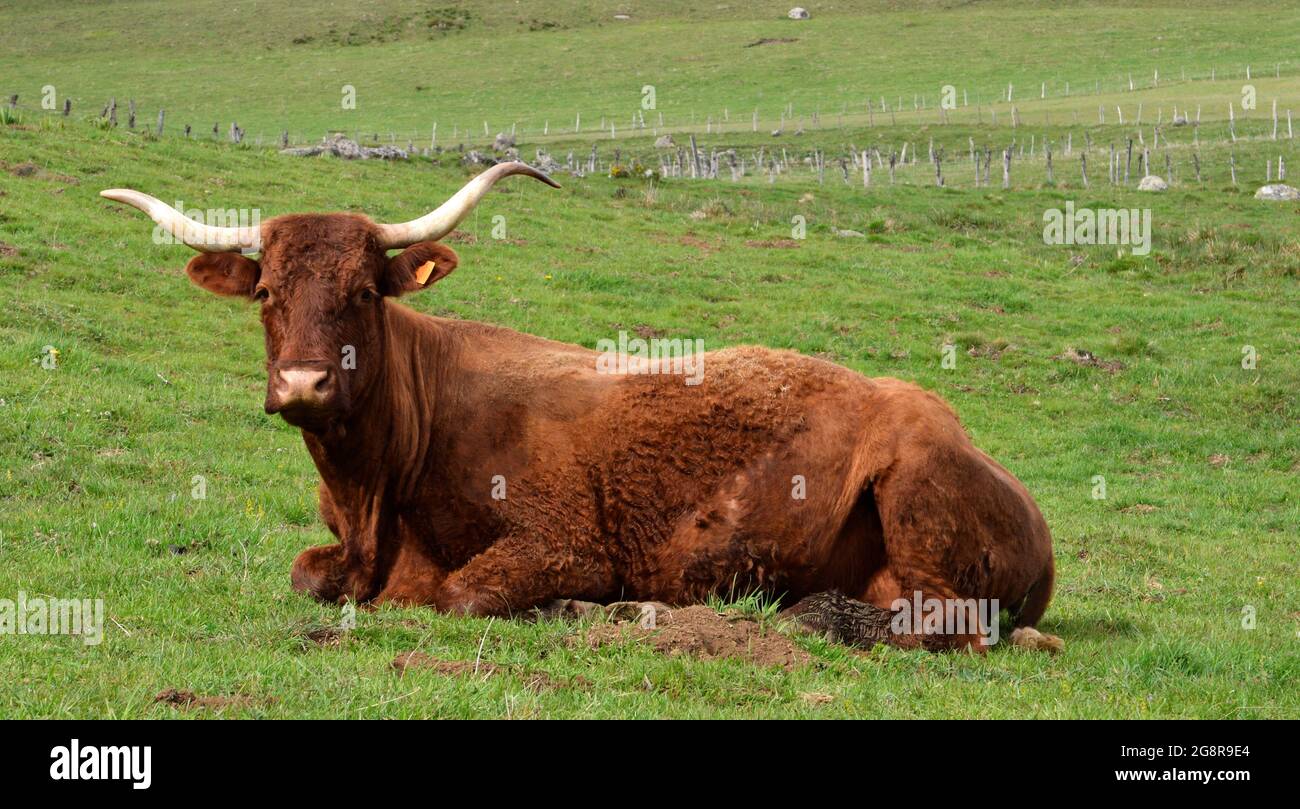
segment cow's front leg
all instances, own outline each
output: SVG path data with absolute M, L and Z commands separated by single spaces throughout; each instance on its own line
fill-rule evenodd
M 291 570 L 291 583 L 293 590 L 307 594 L 326 603 L 389 601 L 398 603 L 429 604 L 434 602 L 434 595 L 445 574 L 435 565 L 422 558 L 405 553 L 400 547 L 385 550 L 393 555 L 391 562 L 386 556 L 378 559 L 341 544 L 310 547 L 296 557 Z
M 512 536 L 499 540 L 464 566 L 446 577 L 434 602 L 441 611 L 480 616 L 498 615 L 504 616 L 525 611 L 560 597 L 599 600 L 610 597 L 614 582 L 611 563 L 593 542 L 574 542 L 560 547 L 543 539 Z
M 350 510 L 340 507 L 323 486 L 321 492 L 321 514 L 329 529 L 340 538 L 340 543 L 310 548 L 299 554 L 292 567 L 291 578 L 293 589 L 329 603 L 340 603 L 346 600 L 365 602 L 373 600 L 381 591 L 401 547 L 401 537 L 397 535 L 398 521 L 378 507 L 378 499 L 369 502 L 370 508 Z
M 291 571 L 291 586 L 294 591 L 304 593 L 327 603 L 339 603 L 345 600 L 347 580 L 343 559 L 343 547 L 340 543 L 309 548 L 300 553 L 295 559 Z
M 445 570 L 432 559 L 418 537 L 404 534 L 395 559 L 386 578 L 383 589 L 376 598 L 376 602 L 385 602 L 403 606 L 435 605 L 441 587 L 447 575 Z

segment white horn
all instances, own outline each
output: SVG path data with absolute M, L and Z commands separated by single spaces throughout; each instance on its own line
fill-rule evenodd
M 191 248 L 204 252 L 231 252 L 245 250 L 251 252 L 259 251 L 261 246 L 260 227 L 221 227 L 202 224 L 185 216 L 174 208 L 152 196 L 129 189 L 108 189 L 100 192 L 100 196 L 132 206 L 148 214 L 159 226 Z
M 556 188 L 561 187 L 544 173 L 522 162 L 514 161 L 498 164 L 479 174 L 439 207 L 421 218 L 400 224 L 378 224 L 379 240 L 384 249 L 403 248 L 422 241 L 435 241 L 450 233 L 479 202 L 495 182 L 505 177 L 516 174 L 527 175 Z

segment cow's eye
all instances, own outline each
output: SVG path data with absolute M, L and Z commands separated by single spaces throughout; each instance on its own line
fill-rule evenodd
M 378 299 L 378 295 L 374 290 L 368 289 L 363 289 L 359 295 L 359 300 L 363 303 L 372 303 Z
M 258 287 L 255 291 L 253 296 L 256 301 L 261 302 L 265 302 L 269 297 L 269 290 L 265 287 Z

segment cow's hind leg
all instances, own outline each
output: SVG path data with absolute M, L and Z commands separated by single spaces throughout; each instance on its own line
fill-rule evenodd
M 1050 578 L 1040 592 L 1030 590 L 1051 562 L 1050 536 L 1031 499 L 1015 479 L 961 439 L 933 440 L 918 438 L 905 444 L 898 460 L 874 483 L 892 584 L 890 588 L 908 614 L 900 623 L 909 626 L 908 635 L 927 649 L 965 648 L 981 653 L 997 638 L 997 609 L 1021 607 L 1024 617 L 1037 619 L 1050 595 Z
M 343 601 L 347 588 L 347 577 L 344 564 L 344 548 L 340 543 L 307 548 L 295 558 L 291 570 L 291 586 L 294 591 L 302 592 L 327 603 L 337 603 Z M 319 510 L 322 520 L 334 536 L 341 538 L 339 516 L 328 488 L 322 483 L 318 486 Z
M 496 615 L 505 616 L 523 612 L 558 598 L 573 598 L 597 601 L 607 598 L 613 588 L 612 566 L 608 559 L 599 558 L 594 548 L 588 555 L 572 546 L 556 547 L 539 538 L 511 536 L 499 540 L 443 581 L 433 602 L 441 611 L 480 616 Z

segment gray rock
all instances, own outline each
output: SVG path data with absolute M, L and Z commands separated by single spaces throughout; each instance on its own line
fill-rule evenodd
M 548 174 L 555 174 L 565 171 L 565 166 L 557 161 L 548 153 L 541 150 L 537 150 L 534 165 L 538 170 Z
M 491 166 L 495 165 L 499 162 L 495 157 L 475 150 L 470 150 L 463 155 L 461 162 L 465 165 L 472 165 Z
M 345 159 L 409 159 L 410 152 L 390 146 L 364 147 L 340 133 L 336 133 L 322 140 L 321 144 L 309 147 L 285 149 L 280 153 L 295 156 L 312 156 L 328 154 Z
M 1295 201 L 1300 200 L 1300 191 L 1293 187 L 1285 184 L 1269 184 L 1259 188 L 1254 195 L 1256 199 L 1272 201 Z
M 656 139 L 654 143 L 654 148 L 672 148 L 676 145 L 671 135 L 666 134 Z
M 835 229 L 834 234 L 839 237 L 848 238 L 856 238 L 863 237 L 863 233 L 854 230 L 844 229 Z
M 810 13 L 805 9 L 801 7 L 793 7 L 787 14 L 788 18 L 794 20 L 805 20 L 810 19 Z
M 1138 186 L 1138 190 L 1145 191 L 1162 192 L 1168 190 L 1168 183 L 1160 177 L 1155 175 L 1148 175 L 1142 178 Z
M 505 151 L 515 146 L 515 139 L 513 135 L 508 135 L 504 133 L 498 133 L 494 139 L 492 146 L 493 150 L 498 152 Z

